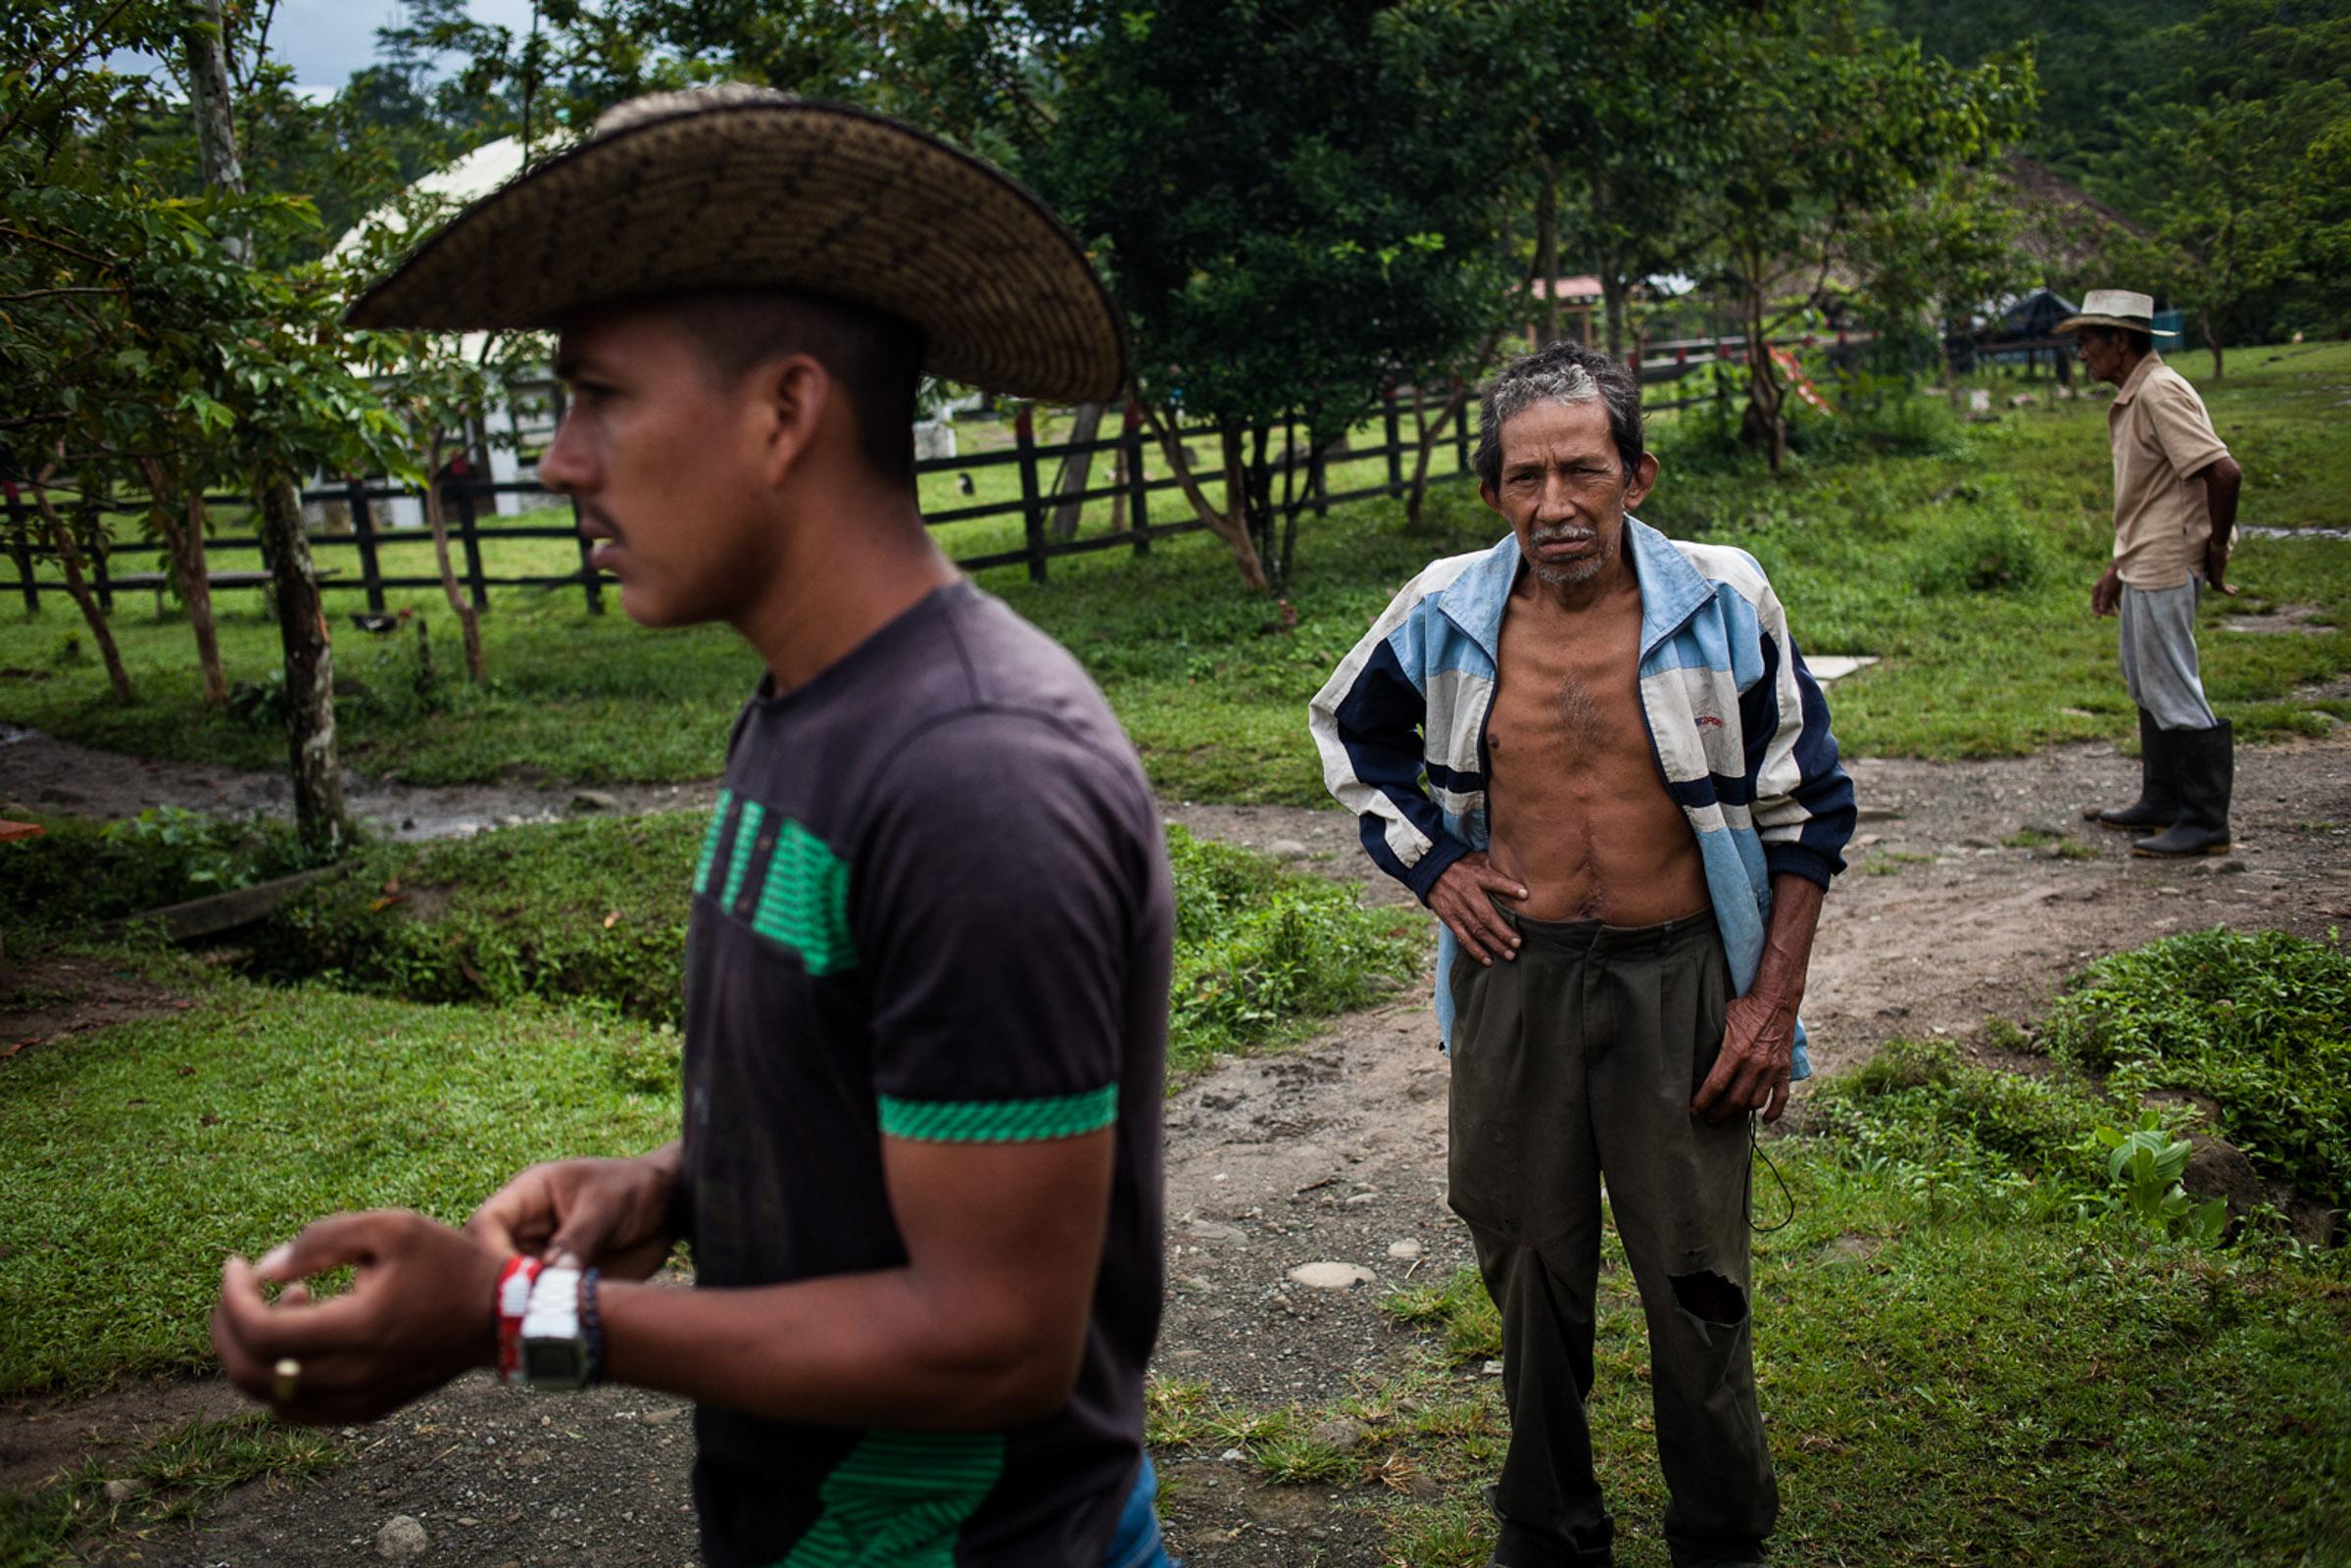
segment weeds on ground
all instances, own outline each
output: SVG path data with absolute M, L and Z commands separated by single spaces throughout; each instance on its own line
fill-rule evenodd
M 674 1029 L 683 1025 L 684 954 L 691 875 L 705 822 L 698 812 L 589 818 L 502 829 L 465 840 L 376 847 L 358 859 L 349 875 L 281 906 L 252 938 L 248 971 L 282 983 L 315 978 L 347 989 L 427 1002 L 583 1001 Z M 1359 909 L 1350 888 L 1170 826 L 1165 833 L 1178 911 L 1168 1056 L 1175 1073 L 1197 1070 L 1218 1054 L 1257 1048 L 1289 1038 L 1303 1020 L 1368 1004 L 1409 979 L 1423 941 L 1421 926 L 1391 911 Z M 638 1080 L 666 1070 L 659 1053 L 625 1069 Z
M 2052 1008 L 2043 1033 L 2054 1055 L 2105 1076 L 2110 1090 L 2129 1100 L 2164 1088 L 2186 1090 L 2218 1102 L 2223 1133 L 2268 1174 L 2292 1180 L 2305 1194 L 2339 1209 L 2351 1201 L 2351 956 L 2332 942 L 2306 941 L 2278 931 L 2237 932 L 2219 927 L 2183 934 L 2098 960 Z
M 42 836 L 12 844 L 0 881 L 0 926 L 21 939 L 83 934 L 92 926 L 174 903 L 239 888 L 321 863 L 295 838 L 288 824 L 257 816 L 247 820 L 220 817 L 161 805 L 126 819 L 104 825 L 74 816 L 36 814 L 31 818 L 46 829 Z
M 312 1429 L 285 1426 L 258 1412 L 222 1420 L 193 1419 L 174 1428 L 143 1449 L 115 1463 L 92 1458 L 73 1476 L 0 1495 L 0 1568 L 45 1568 L 62 1559 L 80 1557 L 94 1539 L 146 1538 L 171 1525 L 190 1523 L 227 1489 L 267 1477 L 305 1481 L 331 1472 L 351 1460 L 351 1444 Z

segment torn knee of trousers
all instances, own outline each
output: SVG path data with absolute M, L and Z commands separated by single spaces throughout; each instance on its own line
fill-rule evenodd
M 1711 1271 L 1672 1277 L 1671 1282 L 1678 1307 L 1696 1322 L 1709 1342 L 1715 1329 L 1737 1329 L 1745 1323 L 1747 1315 L 1745 1294 L 1737 1284 Z

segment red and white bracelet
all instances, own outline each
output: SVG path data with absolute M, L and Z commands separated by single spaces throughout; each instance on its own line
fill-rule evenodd
M 510 1384 L 521 1381 L 521 1332 L 532 1290 L 543 1265 L 540 1259 L 517 1254 L 508 1260 L 501 1271 L 495 1293 L 499 1377 Z

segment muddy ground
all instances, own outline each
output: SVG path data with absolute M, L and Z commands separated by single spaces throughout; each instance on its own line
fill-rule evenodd
M 1982 1053 L 1987 1016 L 2029 1022 L 2066 976 L 2090 957 L 2178 931 L 2220 924 L 2319 933 L 2351 920 L 2351 741 L 2240 751 L 2234 855 L 2188 863 L 2132 860 L 2124 838 L 2083 824 L 2082 808 L 2131 798 L 2137 765 L 2107 747 L 2077 747 L 2031 759 L 1940 763 L 1888 760 L 1853 763 L 1864 813 L 1852 865 L 1828 901 L 1805 1008 L 1817 1067 L 1829 1073 L 1861 1060 L 1889 1035 L 1942 1035 Z M 1389 1288 L 1442 1278 L 1469 1257 L 1465 1235 L 1444 1205 L 1445 1083 L 1423 977 L 1383 1007 L 1342 1018 L 1297 1051 L 1220 1064 L 1168 1102 L 1168 1306 L 1156 1364 L 1166 1376 L 1202 1380 L 1226 1403 L 1278 1407 L 1344 1396 L 1353 1375 L 1403 1362 L 1418 1342 L 1378 1311 Z M 421 1562 L 501 1568 L 695 1563 L 687 1481 L 692 1434 L 675 1400 L 615 1388 L 562 1399 L 469 1380 L 352 1438 L 360 1458 L 335 1477 L 303 1488 L 256 1486 L 230 1497 L 196 1534 L 177 1529 L 102 1547 L 107 1560 L 262 1568 L 374 1559 L 380 1533 L 397 1516 L 422 1527 Z M 1213 1446 L 1162 1455 L 1168 1528 L 1179 1554 L 1198 1564 L 1371 1565 L 1392 1560 L 1362 1488 L 1265 1486 Z M 220 1401 L 217 1387 L 181 1384 L 0 1413 L 0 1485 L 19 1485 L 74 1460 L 83 1431 L 117 1440 Z M 1170 805 L 1171 820 L 1350 880 L 1365 873 L 1350 821 L 1331 811 Z M 123 776 L 142 797 L 199 807 L 194 780 L 229 798 L 262 786 L 208 770 L 135 765 Z M 435 807 L 431 791 L 399 791 L 416 820 L 497 819 L 543 792 L 475 790 L 459 810 Z M 1335 1290 L 1299 1284 L 1291 1271 L 1313 1262 L 1355 1265 L 1359 1282 Z M 24 798 L 26 773 L 0 764 L 0 797 Z M 1393 885 L 1374 884 L 1368 898 L 1411 906 Z M 2062 844 L 2005 845 L 2034 829 Z

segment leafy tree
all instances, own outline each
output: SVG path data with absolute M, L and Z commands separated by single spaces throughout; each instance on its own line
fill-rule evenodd
M 1195 512 L 1230 548 L 1246 585 L 1260 588 L 1287 564 L 1298 511 L 1313 486 L 1286 486 L 1287 528 L 1276 552 L 1268 438 L 1275 424 L 1302 423 L 1317 454 L 1401 380 L 1459 360 L 1492 317 L 1499 270 L 1494 239 L 1502 208 L 1475 145 L 1415 105 L 1407 67 L 1375 30 L 1376 6 L 1350 0 L 1168 0 L 1153 11 L 1116 14 L 1063 57 L 1053 136 L 1023 151 L 1021 167 L 1091 246 L 1130 322 L 1139 400 Z M 1218 431 L 1225 504 L 1212 506 L 1177 436 L 1178 416 L 1206 421 Z
M 2029 60 L 1995 60 L 1967 71 L 1831 13 L 1795 25 L 1762 28 L 1738 41 L 1736 56 L 1716 62 L 1739 85 L 1721 126 L 1741 153 L 1721 167 L 1701 215 L 1711 272 L 1735 305 L 1745 338 L 1748 399 L 1741 431 L 1779 469 L 1786 456 L 1784 394 L 1769 352 L 1771 335 L 1830 297 L 1831 280 L 1873 220 L 1924 197 L 1956 166 L 1987 157 L 2019 132 L 2031 108 L 2033 77 Z
M 2342 186 L 2327 180 L 2324 148 L 2351 122 L 2351 4 L 2330 0 L 2305 6 L 2274 0 L 2213 0 L 2199 16 L 2164 36 L 2182 69 L 2167 91 L 2133 103 L 2123 122 L 2143 152 L 2126 177 L 2140 209 L 2156 216 L 2162 247 L 2133 258 L 2179 303 L 2194 312 L 2217 377 L 2223 373 L 2225 343 L 2239 332 L 2247 314 L 2320 256 L 2317 240 L 2330 207 L 2339 214 Z

